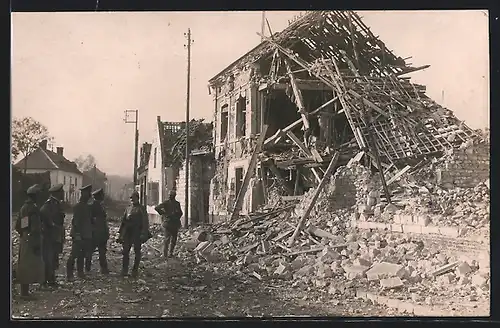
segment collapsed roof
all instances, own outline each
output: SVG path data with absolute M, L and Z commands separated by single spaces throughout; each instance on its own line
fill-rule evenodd
M 307 13 L 281 32 L 266 38 L 263 42 L 229 66 L 209 81 L 211 87 L 219 87 L 240 70 L 250 69 L 254 73 L 252 78 L 261 83 L 267 83 L 270 89 L 277 83 L 287 83 L 294 90 L 290 98 L 297 106 L 302 119 L 279 131 L 265 142 L 264 146 L 270 146 L 286 133 L 303 125 L 306 131 L 309 127 L 309 121 L 325 111 L 326 105 L 338 102 L 333 115 L 343 114 L 347 120 L 354 137 L 353 141 L 372 158 L 379 157 L 384 166 L 401 167 L 411 163 L 416 164 L 423 158 L 441 153 L 449 148 L 454 148 L 477 137 L 477 133 L 456 118 L 450 110 L 444 108 L 426 96 L 424 86 L 414 84 L 402 75 L 429 67 L 430 66 L 413 67 L 407 64 L 404 59 L 393 54 L 378 37 L 374 35 L 357 14 L 351 11 L 315 11 Z M 322 84 L 327 89 L 332 91 L 332 99 L 318 109 L 304 107 L 298 82 Z M 265 108 L 272 111 L 278 108 Z

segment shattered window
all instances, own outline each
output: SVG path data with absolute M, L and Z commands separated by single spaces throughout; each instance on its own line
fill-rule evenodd
M 228 105 L 226 104 L 222 106 L 221 111 L 221 140 L 219 141 L 223 142 L 227 135 L 228 129 L 228 119 L 229 121 Z
M 237 111 L 236 116 L 236 137 L 241 137 L 246 136 L 246 97 L 240 97 L 237 102 L 236 111 Z

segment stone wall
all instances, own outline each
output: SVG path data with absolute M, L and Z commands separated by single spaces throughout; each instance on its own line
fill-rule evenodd
M 462 149 L 454 150 L 449 156 L 444 163 L 437 168 L 436 175 L 437 183 L 442 186 L 449 187 L 456 187 L 471 188 L 488 179 L 490 175 L 490 149 L 489 151 L 490 145 L 487 143 L 481 143 Z

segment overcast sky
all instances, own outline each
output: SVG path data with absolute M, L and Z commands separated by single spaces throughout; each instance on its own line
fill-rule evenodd
M 139 109 L 140 143 L 152 140 L 157 115 L 163 120 L 182 121 L 185 117 L 187 51 L 184 47 L 185 41 L 184 33 L 191 27 L 194 43 L 192 47 L 191 117 L 212 120 L 213 101 L 208 92 L 208 80 L 259 43 L 260 39 L 261 12 L 133 12 L 103 13 L 13 13 L 12 18 L 12 117 L 31 116 L 47 126 L 57 146 L 63 146 L 66 157 L 72 160 L 80 155 L 91 153 L 96 157 L 98 166 L 109 174 L 132 175 L 134 138 L 133 125 L 123 122 L 125 109 Z M 411 62 L 414 66 L 431 65 L 427 70 L 410 74 L 414 82 L 426 85 L 429 96 L 452 110 L 473 128 L 489 127 L 489 50 L 487 13 L 478 11 L 422 11 L 376 12 L 358 12 L 375 35 L 379 36 L 391 50 L 403 58 L 412 56 Z M 273 32 L 283 30 L 296 12 L 266 12 Z

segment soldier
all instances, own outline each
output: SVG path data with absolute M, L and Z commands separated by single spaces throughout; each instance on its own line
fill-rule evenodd
M 145 242 L 150 238 L 148 216 L 145 207 L 139 203 L 139 194 L 134 191 L 130 197 L 131 203 L 123 215 L 117 242 L 123 244 L 123 257 L 122 276 L 128 276 L 129 260 L 130 248 L 134 248 L 135 257 L 132 272 L 132 277 L 137 277 L 139 265 L 141 258 L 141 244 Z
M 45 284 L 51 286 L 56 287 L 57 285 L 55 274 L 56 266 L 56 261 L 61 250 L 59 247 L 61 242 L 63 226 L 64 214 L 61 208 L 60 201 L 63 196 L 63 184 L 57 184 L 49 189 L 50 196 L 42 206 L 40 212 L 42 224 L 43 240 L 43 258 L 45 265 Z
M 104 195 L 103 189 L 101 188 L 92 193 L 93 197 L 93 200 L 91 204 L 92 214 L 92 226 L 93 230 L 92 245 L 91 251 L 94 252 L 97 247 L 99 255 L 99 261 L 101 273 L 106 275 L 109 274 L 109 271 L 106 258 L 107 247 L 107 243 L 109 238 L 109 227 L 107 221 L 107 215 L 105 209 L 103 205 Z M 86 263 L 90 272 L 91 265 L 90 260 Z
M 21 208 L 15 224 L 15 230 L 19 233 L 20 237 L 18 260 L 16 274 L 17 282 L 20 283 L 21 297 L 28 300 L 34 298 L 29 292 L 29 284 L 44 282 L 44 267 L 42 255 L 42 237 L 40 213 L 37 205 L 37 197 L 39 196 L 40 188 L 38 185 L 34 185 L 27 189 L 27 199 Z
M 88 203 L 91 196 L 91 184 L 80 188 L 81 193 L 80 200 L 73 208 L 73 215 L 71 231 L 72 243 L 71 252 L 67 262 L 67 279 L 72 282 L 73 278 L 75 259 L 77 262 L 77 271 L 80 278 L 85 278 L 84 269 L 84 260 L 89 258 L 91 255 L 92 232 L 91 209 Z
M 169 199 L 155 207 L 155 209 L 162 217 L 162 221 L 165 233 L 164 248 L 164 257 L 172 257 L 174 249 L 176 244 L 178 232 L 181 225 L 180 218 L 182 217 L 183 213 L 181 209 L 180 204 L 175 198 L 177 193 L 172 189 L 169 194 Z

